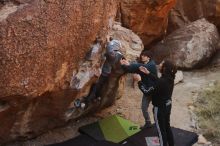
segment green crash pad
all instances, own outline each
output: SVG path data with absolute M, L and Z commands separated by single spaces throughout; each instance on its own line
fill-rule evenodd
M 124 140 L 140 131 L 139 126 L 140 125 L 134 124 L 134 123 L 119 116 L 115 115 L 111 116 L 96 122 L 79 128 L 79 132 L 87 135 L 95 139 L 96 140 L 103 140 L 110 141 L 116 143 L 122 142 Z

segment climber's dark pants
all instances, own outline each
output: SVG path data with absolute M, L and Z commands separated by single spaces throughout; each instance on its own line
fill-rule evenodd
M 94 99 L 99 98 L 97 97 L 101 97 L 101 92 L 103 88 L 105 83 L 109 81 L 108 80 L 109 76 L 107 76 L 101 75 L 99 78 L 98 82 L 96 83 L 92 86 L 89 94 L 85 99 L 86 102 L 90 102 Z

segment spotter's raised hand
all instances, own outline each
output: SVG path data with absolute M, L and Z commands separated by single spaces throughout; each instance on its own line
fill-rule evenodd
M 149 70 L 145 67 L 144 66 L 140 66 L 139 69 L 140 71 L 146 74 L 150 74 Z

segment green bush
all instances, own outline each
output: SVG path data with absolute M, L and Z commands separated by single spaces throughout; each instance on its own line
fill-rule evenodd
M 218 143 L 220 143 L 220 84 L 218 83 L 211 89 L 203 91 L 199 96 L 195 104 L 196 106 L 196 113 L 198 117 L 198 123 L 202 133 L 203 133 L 205 137 L 206 137 L 211 141 Z

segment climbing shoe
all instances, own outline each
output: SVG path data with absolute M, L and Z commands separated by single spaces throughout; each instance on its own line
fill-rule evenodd
M 74 106 L 77 108 L 81 107 L 81 103 L 80 99 L 76 99 L 74 102 Z
M 145 125 L 141 126 L 140 129 L 151 128 L 153 127 L 153 123 L 152 125 L 150 121 L 148 122 L 146 122 Z
M 86 109 L 88 107 L 86 103 L 81 103 L 80 107 L 82 108 L 80 109 Z

